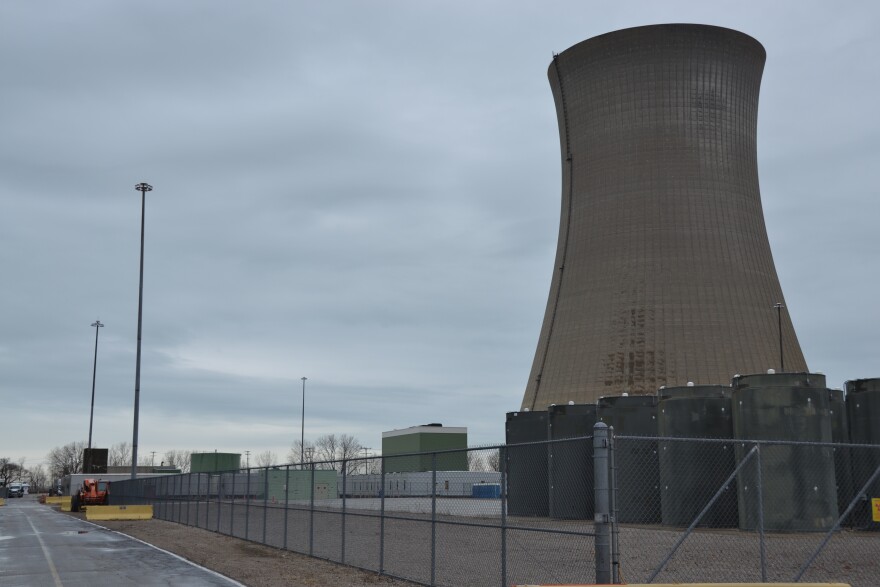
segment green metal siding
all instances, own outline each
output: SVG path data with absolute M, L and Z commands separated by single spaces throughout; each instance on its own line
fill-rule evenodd
M 241 455 L 238 453 L 221 453 L 214 452 L 210 453 L 193 453 L 191 456 L 191 463 L 190 472 L 195 473 L 207 473 L 227 471 L 231 471 L 240 469 L 240 461 Z
M 290 470 L 288 479 L 288 472 L 283 469 L 274 469 L 269 471 L 268 486 L 268 500 L 272 503 L 285 503 L 285 485 L 287 490 L 287 500 L 290 502 L 298 500 L 311 500 L 313 491 L 316 500 L 327 499 L 336 499 L 338 495 L 337 481 L 339 476 L 335 470 L 314 470 L 314 484 L 311 483 L 312 473 L 311 469 L 301 470 Z
M 467 433 L 441 433 L 419 432 L 417 433 L 382 438 L 382 454 L 387 457 L 399 454 L 417 453 L 463 449 L 459 452 L 437 454 L 437 470 L 446 471 L 468 471 L 467 456 Z M 390 458 L 386 458 L 386 472 L 424 472 L 433 470 L 433 457 L 430 453 L 411 456 Z

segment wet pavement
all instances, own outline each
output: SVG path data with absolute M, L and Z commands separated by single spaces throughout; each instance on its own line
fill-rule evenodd
M 242 587 L 240 583 L 129 537 L 64 514 L 49 506 L 39 504 L 33 495 L 24 498 L 7 500 L 6 505 L 0 508 L 0 587 L 26 587 L 41 586 L 54 587 L 167 586 L 200 587 L 206 586 Z

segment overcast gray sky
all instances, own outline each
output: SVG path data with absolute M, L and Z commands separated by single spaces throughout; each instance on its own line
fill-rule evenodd
M 468 427 L 472 445 L 502 442 L 504 413 L 519 408 L 536 345 L 552 271 L 559 217 L 560 171 L 557 125 L 546 73 L 553 54 L 594 35 L 646 23 L 691 22 L 731 27 L 756 37 L 768 51 L 759 111 L 759 170 L 768 231 L 783 289 L 808 363 L 838 388 L 846 379 L 880 376 L 878 285 L 880 150 L 880 2 L 391 2 L 153 2 L 5 0 L 0 7 L 0 280 L 0 455 L 39 464 L 51 448 L 88 436 L 95 319 L 101 319 L 93 445 L 131 441 L 136 349 L 140 199 L 133 186 L 143 180 L 155 186 L 147 200 L 139 453 L 180 449 L 285 453 L 300 433 L 301 380 L 306 375 L 306 437 L 345 432 L 378 450 L 382 431 L 430 422 Z

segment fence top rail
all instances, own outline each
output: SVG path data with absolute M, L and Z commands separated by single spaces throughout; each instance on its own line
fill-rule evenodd
M 639 440 L 685 442 L 732 443 L 747 445 L 780 445 L 811 446 L 837 448 L 862 448 L 874 450 L 880 450 L 880 445 L 874 444 L 860 444 L 836 442 L 822 442 L 779 440 L 755 439 L 715 438 L 683 437 L 648 436 L 615 435 L 614 439 L 631 440 Z

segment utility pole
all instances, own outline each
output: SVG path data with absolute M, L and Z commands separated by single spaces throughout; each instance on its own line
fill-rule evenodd
M 782 320 L 781 315 L 782 309 L 786 307 L 780 302 L 778 302 L 773 306 L 777 309 L 778 325 L 779 351 L 780 359 L 780 372 L 784 372 L 783 336 L 782 335 Z
M 145 193 L 154 189 L 148 184 L 143 182 L 136 185 L 135 189 L 141 192 L 142 198 L 141 230 L 140 245 L 140 260 L 138 310 L 137 344 L 136 359 L 136 372 L 132 452 L 131 479 L 136 479 L 137 465 L 138 439 L 139 406 L 142 326 L 143 286 L 144 246 L 145 206 Z
M 369 475 L 369 468 L 368 470 L 369 463 L 366 457 L 368 457 L 368 451 L 373 450 L 369 447 L 362 447 L 364 454 L 365 459 L 364 462 L 365 469 L 364 473 Z
M 98 342 L 98 336 L 100 328 L 104 326 L 98 319 L 96 322 L 90 325 L 96 329 L 95 349 L 94 353 L 93 376 L 91 398 L 90 419 L 88 443 L 87 460 L 85 464 L 85 473 L 92 473 L 92 442 L 93 420 L 95 392 L 96 371 Z

